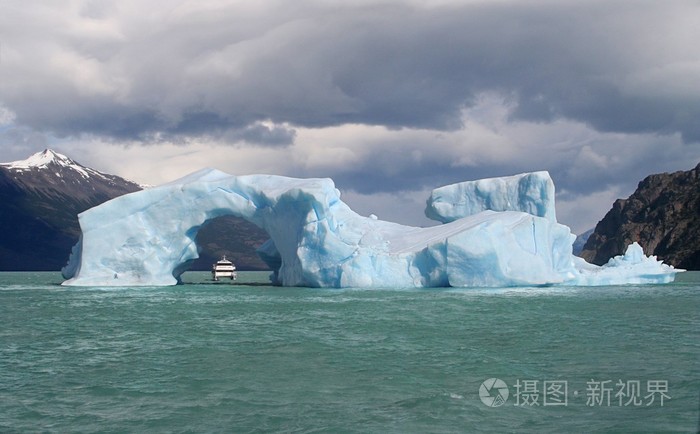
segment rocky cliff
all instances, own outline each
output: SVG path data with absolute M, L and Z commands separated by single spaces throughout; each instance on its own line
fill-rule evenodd
M 640 182 L 636 191 L 627 199 L 617 199 L 612 208 L 598 224 L 586 243 L 580 256 L 595 264 L 603 264 L 611 257 L 622 254 L 628 244 L 637 241 L 644 249 L 645 255 L 653 254 L 663 261 L 676 267 L 691 270 L 700 270 L 700 164 L 691 170 L 651 175 Z

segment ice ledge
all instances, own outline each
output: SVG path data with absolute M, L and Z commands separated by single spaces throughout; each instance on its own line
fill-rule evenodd
M 547 171 L 541 171 L 505 177 L 467 181 L 437 188 L 432 191 L 427 203 L 425 213 L 428 218 L 446 223 L 487 210 L 500 211 L 519 211 L 545 218 L 556 223 L 555 198 L 555 189 L 553 181 Z

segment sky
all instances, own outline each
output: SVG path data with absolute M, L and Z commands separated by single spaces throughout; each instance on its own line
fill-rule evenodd
M 49 147 L 95 169 L 152 185 L 171 181 L 203 167 L 214 167 L 234 175 L 265 173 L 301 177 L 332 177 L 349 205 L 359 213 L 407 224 L 426 225 L 425 202 L 432 188 L 456 182 L 543 170 L 549 171 L 557 188 L 557 218 L 578 234 L 596 225 L 617 198 L 628 197 L 648 174 L 690 169 L 700 163 L 700 2 L 696 0 L 463 0 L 252 1 L 208 0 L 33 0 L 3 0 L 0 4 L 0 162 L 18 160 Z

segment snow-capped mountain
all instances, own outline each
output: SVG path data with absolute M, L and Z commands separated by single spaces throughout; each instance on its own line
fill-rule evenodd
M 146 186 L 84 166 L 68 157 L 50 149 L 46 149 L 23 160 L 0 164 L 0 271 L 58 271 L 65 265 L 72 247 L 78 240 L 80 233 L 77 214 L 118 196 L 140 190 Z M 268 238 L 266 232 L 243 220 L 232 217 L 221 217 L 210 222 L 199 233 L 198 242 L 202 247 L 200 258 L 191 269 L 210 269 L 212 263 L 223 253 L 235 258 L 238 269 L 266 269 L 253 250 Z
M 95 175 L 101 175 L 100 173 L 92 169 L 86 168 L 77 163 L 69 158 L 50 149 L 46 149 L 42 152 L 36 153 L 24 160 L 16 161 L 8 163 L 0 163 L 1 166 L 17 171 L 26 171 L 36 169 L 46 169 L 53 165 L 71 168 L 83 174 L 84 177 L 89 177 L 89 172 Z
M 77 218 L 78 213 L 118 196 L 140 190 L 141 186 L 133 182 L 86 167 L 67 157 L 50 149 L 46 149 L 23 160 L 0 164 L 0 270 L 57 270 L 64 264 L 71 246 L 75 243 L 80 233 Z
M 71 196 L 81 196 L 90 198 L 96 195 L 115 197 L 122 194 L 143 189 L 140 185 L 117 176 L 105 174 L 82 165 L 66 156 L 49 149 L 46 149 L 23 160 L 6 163 L 0 163 L 0 169 L 5 169 L 3 172 L 17 182 L 31 188 L 39 190 L 52 190 L 56 193 L 64 193 L 69 192 Z M 86 191 L 85 186 L 90 186 Z

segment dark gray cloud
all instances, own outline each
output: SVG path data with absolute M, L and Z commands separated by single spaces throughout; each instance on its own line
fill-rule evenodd
M 0 126 L 0 149 L 4 150 L 3 154 L 7 156 L 3 162 L 11 161 L 8 159 L 22 159 L 35 149 L 47 148 L 49 142 L 48 138 L 43 134 L 27 128 L 17 127 L 4 127 Z
M 466 1 L 381 0 L 345 4 L 341 2 L 264 0 L 254 2 L 101 0 L 40 2 L 5 0 L 0 18 L 0 145 L 4 155 L 19 158 L 57 141 L 67 148 L 72 139 L 85 148 L 123 143 L 129 145 L 175 143 L 214 156 L 206 146 L 235 145 L 248 161 L 268 160 L 259 170 L 298 176 L 332 176 L 340 188 L 367 195 L 417 191 L 458 181 L 549 169 L 562 198 L 572 205 L 581 197 L 603 198 L 603 192 L 629 192 L 646 174 L 694 167 L 700 159 L 700 31 L 700 3 L 694 0 Z M 353 125 L 354 131 L 308 138 L 306 129 Z M 337 158 L 312 162 L 323 148 L 340 147 Z M 168 147 L 150 147 L 143 153 L 164 162 Z M 382 126 L 391 133 L 367 139 L 366 126 Z M 193 156 L 186 164 L 213 164 Z M 197 170 L 182 163 L 169 170 Z M 484 105 L 484 94 L 500 102 Z M 250 165 L 235 168 L 242 174 Z M 493 118 L 491 111 L 505 110 Z
M 296 133 L 293 129 L 277 125 L 266 125 L 263 123 L 256 123 L 239 130 L 231 131 L 222 138 L 226 141 L 235 143 L 241 141 L 248 143 L 268 145 L 269 146 L 287 146 L 293 144 Z
M 459 129 L 462 125 L 461 110 L 472 105 L 476 94 L 497 91 L 514 101 L 513 118 L 547 122 L 562 117 L 586 123 L 603 132 L 681 134 L 685 142 L 700 142 L 700 93 L 665 92 L 650 87 L 666 78 L 694 83 L 700 54 L 692 36 L 696 35 L 700 5 L 693 1 L 589 1 L 563 2 L 482 2 L 426 7 L 406 2 L 351 7 L 311 2 L 295 2 L 294 7 L 271 1 L 250 11 L 241 6 L 196 7 L 184 2 L 180 8 L 128 5 L 99 1 L 86 2 L 75 17 L 69 8 L 31 17 L 38 7 L 15 6 L 3 21 L 34 21 L 29 27 L 10 26 L 4 37 L 3 85 L 0 101 L 17 115 L 18 123 L 64 135 L 90 133 L 118 138 L 141 138 L 157 133 L 193 136 L 232 129 L 234 138 L 263 121 L 310 127 L 357 123 L 400 128 Z M 679 64 L 692 65 L 684 72 L 664 75 L 664 68 Z M 281 142 L 277 134 L 260 134 L 257 139 Z

